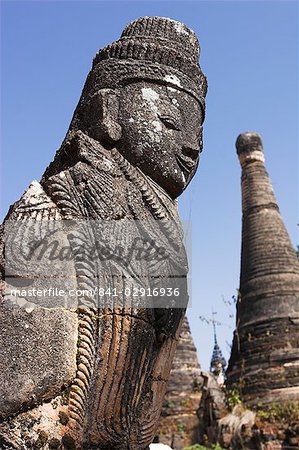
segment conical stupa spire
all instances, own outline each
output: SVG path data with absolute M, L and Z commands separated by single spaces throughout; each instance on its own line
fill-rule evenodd
M 185 316 L 182 326 L 180 337 L 174 358 L 163 406 L 162 413 L 159 422 L 159 427 L 157 433 L 159 437 L 159 442 L 169 445 L 173 448 L 179 449 L 187 447 L 198 442 L 200 422 L 197 413 L 201 398 L 204 382 L 204 378 L 201 370 L 187 317 Z M 182 426 L 178 428 L 178 424 Z
M 281 216 L 269 177 L 264 164 L 264 153 L 261 139 L 256 133 L 246 133 L 239 136 L 236 143 L 237 150 L 242 170 L 242 246 L 240 288 L 240 294 L 237 309 L 237 324 L 228 371 L 228 381 L 241 389 L 245 400 L 252 403 L 269 403 L 274 401 L 299 399 L 299 263 Z
M 214 314 L 215 314 L 213 310 L 212 315 L 213 313 L 213 318 L 212 322 L 213 326 L 214 344 L 215 345 L 213 346 L 218 345 L 217 339 L 216 326 L 216 322 L 214 318 Z
M 216 313 L 212 312 L 213 316 L 212 322 L 213 326 L 214 344 L 213 351 L 210 364 L 210 370 L 215 376 L 220 385 L 224 383 L 224 374 L 226 365 L 226 361 L 218 344 L 217 338 L 216 325 L 216 321 L 214 317 Z

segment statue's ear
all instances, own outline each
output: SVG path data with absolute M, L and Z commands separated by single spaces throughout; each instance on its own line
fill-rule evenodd
M 111 144 L 113 144 L 119 141 L 121 137 L 122 131 L 120 124 L 118 122 L 119 100 L 118 95 L 116 91 L 111 89 L 101 89 L 96 95 L 97 98 L 96 101 L 99 102 L 99 106 L 101 111 L 101 117 L 99 126 L 100 126 L 102 138 L 103 139 Z

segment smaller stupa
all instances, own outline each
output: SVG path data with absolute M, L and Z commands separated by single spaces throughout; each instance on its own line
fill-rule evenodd
M 217 338 L 216 325 L 216 321 L 214 318 L 215 313 L 213 311 L 213 318 L 212 323 L 213 325 L 214 343 L 213 351 L 210 364 L 210 372 L 215 376 L 217 383 L 221 386 L 223 386 L 225 381 L 225 375 L 226 361 L 218 344 Z

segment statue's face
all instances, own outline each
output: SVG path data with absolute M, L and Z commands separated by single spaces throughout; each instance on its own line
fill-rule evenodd
M 199 103 L 191 96 L 186 93 L 170 87 L 145 82 L 128 85 L 121 90 L 121 94 L 118 121 L 122 129 L 122 137 L 118 144 L 119 151 L 134 165 L 140 168 L 142 172 L 150 177 L 162 187 L 172 198 L 176 198 L 183 191 L 194 175 L 198 164 L 200 149 L 202 114 Z

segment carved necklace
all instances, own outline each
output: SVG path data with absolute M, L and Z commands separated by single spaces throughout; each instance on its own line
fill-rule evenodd
M 113 148 L 111 152 L 112 157 L 121 171 L 129 181 L 133 182 L 139 189 L 145 203 L 150 209 L 155 219 L 160 220 L 163 227 L 169 233 L 175 235 L 179 232 L 180 237 L 182 238 L 179 225 L 174 226 L 176 221 L 166 209 L 161 207 L 161 201 L 158 195 L 154 191 L 154 189 L 161 191 L 161 188 L 151 180 L 153 186 L 149 185 L 149 181 L 139 168 L 137 169 L 130 164 L 128 160 L 123 157 L 116 148 Z M 167 197 L 171 207 L 175 206 L 175 202 L 163 191 L 163 195 Z

